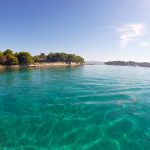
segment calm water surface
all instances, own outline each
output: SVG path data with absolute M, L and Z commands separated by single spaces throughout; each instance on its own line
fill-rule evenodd
M 150 150 L 150 68 L 128 67 L 123 67 L 105 66 L 101 66 L 85 66 L 70 68 L 39 68 L 1 71 L 0 74 L 0 150 Z

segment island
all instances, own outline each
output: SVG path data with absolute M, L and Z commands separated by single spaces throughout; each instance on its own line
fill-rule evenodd
M 131 66 L 136 67 L 137 66 L 142 67 L 146 67 L 150 68 L 150 63 L 146 62 L 141 62 L 127 61 L 107 61 L 109 62 L 105 62 L 104 64 L 109 65 L 122 66 Z
M 13 52 L 12 50 L 8 49 L 4 51 L 0 51 L 0 69 L 7 67 L 27 67 L 50 66 L 65 66 L 76 65 L 80 65 L 84 63 L 84 58 L 75 54 L 68 54 L 63 52 L 57 53 L 50 52 L 47 56 L 45 53 L 41 53 L 40 55 L 33 56 L 28 52 Z

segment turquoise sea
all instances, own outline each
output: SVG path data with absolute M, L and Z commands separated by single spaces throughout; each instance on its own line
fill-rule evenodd
M 150 150 L 150 68 L 112 66 L 98 65 L 94 65 L 90 66 L 86 65 L 77 67 L 45 68 L 11 69 L 4 71 L 0 71 L 0 150 Z

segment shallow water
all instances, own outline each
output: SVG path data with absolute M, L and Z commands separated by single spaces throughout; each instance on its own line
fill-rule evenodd
M 101 66 L 85 66 L 69 68 L 70 67 L 58 68 L 38 68 L 1 71 L 0 74 L 0 150 L 150 150 L 150 68 L 128 67 L 120 67 L 99 65 Z

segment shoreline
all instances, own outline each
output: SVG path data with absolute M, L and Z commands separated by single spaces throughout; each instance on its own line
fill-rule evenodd
M 62 67 L 65 66 L 78 66 L 83 64 L 77 63 L 71 63 L 69 64 L 61 62 L 55 62 L 53 63 L 36 63 L 28 65 L 16 65 L 6 66 L 0 65 L 0 70 L 7 68 L 23 68 L 38 67 L 49 67 L 62 66 Z

